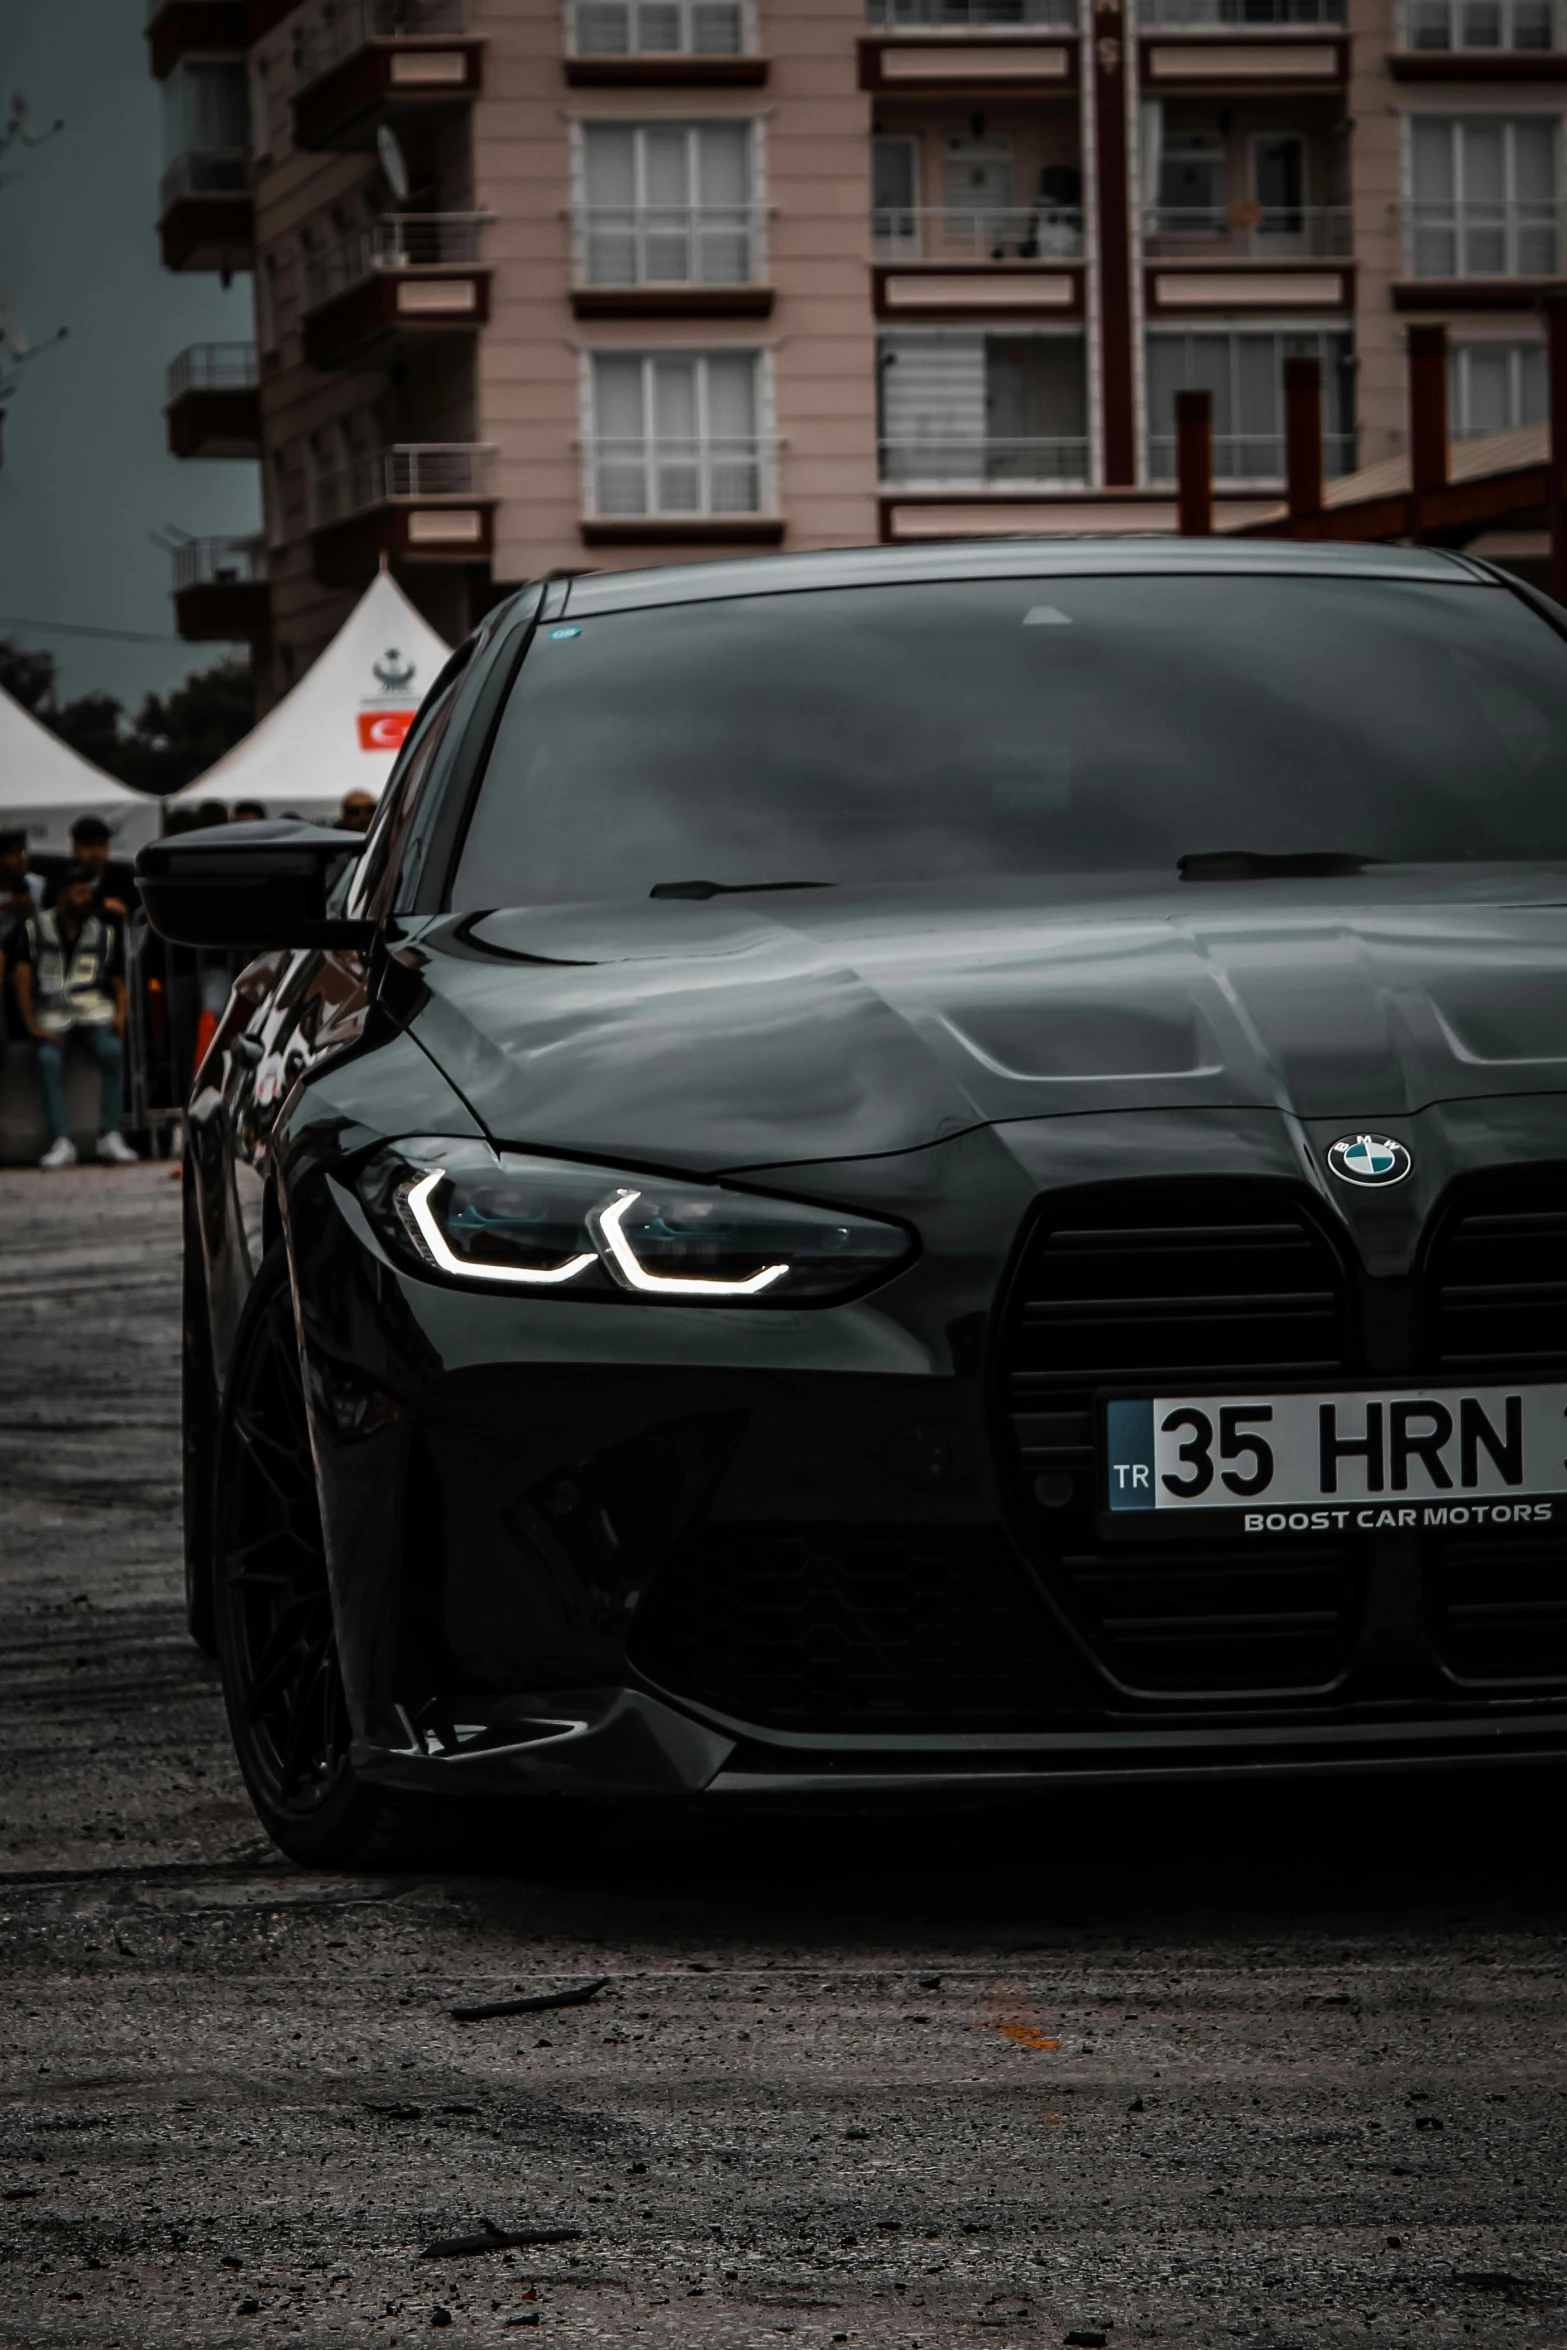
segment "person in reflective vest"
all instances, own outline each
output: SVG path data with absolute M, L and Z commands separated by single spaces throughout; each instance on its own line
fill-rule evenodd
M 121 1135 L 127 1002 L 122 925 L 118 916 L 94 905 L 96 875 L 90 868 L 72 865 L 52 907 L 38 909 L 18 925 L 11 943 L 16 1001 L 25 1031 L 32 1039 L 50 1140 L 40 1164 L 48 1170 L 73 1165 L 77 1155 L 69 1134 L 63 1062 L 66 1041 L 73 1036 L 96 1058 L 100 1075 L 97 1157 L 114 1164 L 132 1164 L 136 1158 Z

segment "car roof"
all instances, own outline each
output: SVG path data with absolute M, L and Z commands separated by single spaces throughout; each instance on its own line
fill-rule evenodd
M 1151 534 L 952 542 L 905 548 L 855 548 L 580 575 L 570 581 L 561 610 L 577 616 L 667 605 L 838 588 L 932 582 L 1099 576 L 1253 576 L 1376 578 L 1465 586 L 1496 586 L 1494 577 L 1462 557 L 1439 549 L 1272 540 L 1185 539 Z

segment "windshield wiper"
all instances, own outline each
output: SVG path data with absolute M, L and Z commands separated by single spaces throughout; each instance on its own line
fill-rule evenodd
M 808 880 L 776 881 L 762 881 L 740 884 L 725 884 L 703 879 L 685 880 L 654 885 L 649 894 L 652 899 L 669 900 L 708 900 L 724 894 L 747 894 L 776 890 L 822 889 L 837 886 L 831 882 Z
M 1201 882 L 1280 878 L 1333 878 L 1354 876 L 1387 860 L 1346 852 L 1324 851 L 1277 853 L 1237 849 L 1184 854 L 1176 862 L 1181 880 Z

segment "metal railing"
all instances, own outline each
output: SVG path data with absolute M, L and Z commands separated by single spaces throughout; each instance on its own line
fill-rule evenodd
M 365 226 L 323 250 L 307 255 L 304 272 L 305 307 L 312 308 L 377 274 L 477 264 L 479 256 L 479 236 L 490 216 L 476 213 L 418 215 L 391 215 Z
M 1015 439 L 910 435 L 881 441 L 879 449 L 879 477 L 883 488 L 960 489 L 981 490 L 1000 485 L 1085 484 L 1088 477 L 1089 445 L 1085 436 Z
M 867 0 L 867 24 L 872 30 L 894 31 L 956 30 L 961 31 L 1072 29 L 1078 22 L 1077 0 Z
M 1040 203 L 1035 206 L 978 211 L 880 205 L 872 213 L 872 238 L 876 260 L 998 264 L 1076 257 L 1083 251 L 1083 215 L 1081 209 Z
M 264 544 L 259 537 L 238 538 L 196 538 L 185 541 L 174 549 L 174 585 L 177 592 L 196 586 L 249 584 L 266 578 Z
M 777 441 L 757 435 L 688 438 L 656 436 L 597 436 L 586 452 L 586 494 L 590 514 L 598 518 L 724 518 L 775 514 L 777 510 Z
M 364 453 L 315 476 L 311 484 L 311 525 L 318 527 L 391 502 L 460 500 L 484 495 L 493 448 L 492 444 L 401 444 Z
M 1549 198 L 1525 201 L 1487 200 L 1467 203 L 1447 200 L 1417 201 L 1404 205 L 1406 265 L 1412 278 L 1448 279 L 1478 277 L 1547 277 L 1557 275 L 1566 246 L 1567 211 Z
M 1151 207 L 1143 216 L 1144 251 L 1150 258 L 1257 259 L 1348 257 L 1353 249 L 1352 218 L 1350 206 L 1268 206 L 1253 202 L 1201 208 Z
M 258 348 L 249 342 L 199 344 L 187 348 L 174 359 L 167 373 L 167 398 L 172 402 L 188 392 L 224 392 L 256 389 L 259 383 Z
M 471 0 L 325 0 L 319 23 L 300 32 L 295 45 L 296 76 L 300 84 L 316 77 L 376 38 L 452 38 L 467 35 L 471 24 Z
M 191 196 L 249 194 L 250 184 L 250 155 L 244 148 L 213 150 L 191 150 L 171 160 L 160 180 L 160 209 L 167 209 L 174 201 Z
M 1286 471 L 1286 439 L 1282 431 L 1265 434 L 1214 434 L 1212 443 L 1214 480 L 1229 486 L 1250 485 L 1265 487 L 1283 483 Z M 1172 434 L 1149 434 L 1147 445 L 1147 476 L 1150 484 L 1174 483 L 1177 477 L 1176 437 Z M 1354 471 L 1357 459 L 1355 434 L 1328 432 L 1323 435 L 1324 473 L 1331 479 Z
M 755 0 L 570 0 L 567 22 L 571 54 L 587 56 L 650 54 L 737 55 L 756 50 Z
M 1283 27 L 1342 27 L 1346 21 L 1346 0 L 1138 0 L 1138 22 L 1146 29 L 1221 29 L 1227 32 L 1267 31 Z
M 734 286 L 761 282 L 765 275 L 765 211 L 759 207 L 592 207 L 578 207 L 573 219 L 576 280 L 582 286 L 630 287 L 651 285 Z
M 1561 0 L 1405 0 L 1399 12 L 1399 41 L 1409 51 L 1502 51 L 1547 52 L 1567 45 L 1567 13 Z

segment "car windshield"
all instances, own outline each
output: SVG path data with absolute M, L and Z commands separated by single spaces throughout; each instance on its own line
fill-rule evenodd
M 1567 642 L 1505 588 L 1338 577 L 1145 575 L 848 587 L 587 615 L 539 631 L 503 715 L 452 893 L 459 910 L 596 896 L 704 895 L 670 885 L 851 884 L 1152 871 L 1198 879 L 1219 852 L 1251 852 L 1259 872 L 1274 858 L 1416 862 L 1567 858 Z

